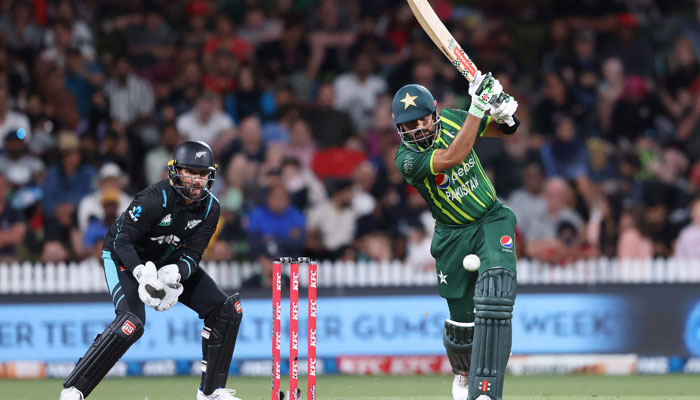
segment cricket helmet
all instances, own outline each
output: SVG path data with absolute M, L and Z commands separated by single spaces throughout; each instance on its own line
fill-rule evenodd
M 201 141 L 187 141 L 177 146 L 173 155 L 173 159 L 168 162 L 168 179 L 177 192 L 187 199 L 198 201 L 208 197 L 216 176 L 216 171 L 218 167 L 214 161 L 214 156 L 212 150 L 209 145 Z M 198 196 L 192 196 L 193 178 L 181 175 L 181 169 L 201 171 L 208 171 L 207 182 L 202 189 Z
M 423 86 L 418 84 L 408 84 L 399 89 L 394 96 L 392 103 L 392 115 L 402 141 L 409 149 L 420 152 L 428 150 L 432 147 L 439 132 L 440 122 L 437 105 L 437 102 L 429 90 Z M 426 117 L 433 113 L 433 122 L 430 126 L 409 130 L 404 129 L 402 124 Z M 414 136 L 422 131 L 428 131 L 433 127 L 435 128 L 432 133 L 428 132 L 417 138 Z

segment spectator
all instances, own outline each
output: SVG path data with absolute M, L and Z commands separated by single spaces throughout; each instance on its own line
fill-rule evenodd
M 262 137 L 262 133 L 260 121 L 256 116 L 250 116 L 241 121 L 239 128 L 239 136 L 235 139 L 222 157 L 222 163 L 226 166 L 231 158 L 238 154 L 242 154 L 250 161 L 258 165 L 262 165 L 265 161 L 266 147 Z
M 160 146 L 151 150 L 146 154 L 145 163 L 145 174 L 149 185 L 159 181 L 167 177 L 167 164 L 172 158 L 175 149 L 182 141 L 181 137 L 176 127 L 173 123 L 166 123 L 161 127 L 160 138 Z
M 82 117 L 89 117 L 93 93 L 102 83 L 103 78 L 101 69 L 98 64 L 87 61 L 79 50 L 75 48 L 69 48 L 66 54 L 66 65 L 65 84 L 66 88 L 73 96 L 76 100 L 76 104 L 79 112 Z
M 285 155 L 291 157 L 295 158 L 306 168 L 310 168 L 316 149 L 316 144 L 313 139 L 310 125 L 305 119 L 298 119 L 291 124 L 290 134 L 290 142 L 284 147 Z
M 54 67 L 63 68 L 65 65 L 67 52 L 71 45 L 72 39 L 72 29 L 71 22 L 64 19 L 58 19 L 53 22 L 52 29 L 51 43 L 39 54 L 39 58 L 42 62 L 47 63 Z
M 208 72 L 204 77 L 202 81 L 203 88 L 208 91 L 212 91 L 221 95 L 235 90 L 237 85 L 235 74 L 239 67 L 232 54 L 228 49 L 220 48 L 213 52 L 211 63 L 207 67 Z
M 319 89 L 314 105 L 302 111 L 302 117 L 309 123 L 314 140 L 318 147 L 323 149 L 332 147 L 343 146 L 347 140 L 355 135 L 355 127 L 348 112 L 335 108 L 334 102 L 336 97 L 336 90 L 333 84 L 324 84 Z
M 105 83 L 104 88 L 109 100 L 110 110 L 110 114 L 113 119 L 126 126 L 138 123 L 145 119 L 150 118 L 154 110 L 154 94 L 150 83 L 134 74 L 131 68 L 131 64 L 125 56 L 118 56 L 113 63 L 110 77 Z
M 23 242 L 27 229 L 24 217 L 22 211 L 11 207 L 8 201 L 9 186 L 7 179 L 3 173 L 0 173 L 0 260 L 6 261 L 16 260 L 18 253 L 17 246 Z
M 589 154 L 584 141 L 578 132 L 573 120 L 570 117 L 563 115 L 556 121 L 555 132 L 555 136 L 551 142 L 543 145 L 541 149 L 541 155 L 547 175 L 550 177 L 560 176 L 566 179 L 573 180 L 587 174 L 589 162 Z
M 221 110 L 220 98 L 215 92 L 206 92 L 201 95 L 192 109 L 178 117 L 176 124 L 178 132 L 187 140 L 199 140 L 211 145 L 216 155 L 220 155 L 222 150 L 228 147 L 235 134 L 235 130 L 233 122 L 230 117 Z
M 386 82 L 378 76 L 374 74 L 374 62 L 367 53 L 361 53 L 355 58 L 353 71 L 339 76 L 334 80 L 335 97 L 334 104 L 335 108 L 345 111 L 351 116 L 353 123 L 360 131 L 365 132 L 370 128 L 372 122 L 374 110 L 377 103 L 378 96 L 387 90 Z
M 341 255 L 347 246 L 351 245 L 354 237 L 357 215 L 352 208 L 353 194 L 352 183 L 348 180 L 337 180 L 329 183 L 330 199 L 317 205 L 309 211 L 307 223 L 307 248 L 312 252 L 333 258 Z
M 634 259 L 647 260 L 653 257 L 654 253 L 653 243 L 649 237 L 643 233 L 642 220 L 642 213 L 641 209 L 636 208 L 623 211 L 620 220 L 619 228 L 620 234 L 617 247 L 617 257 L 622 260 L 629 260 Z
M 44 197 L 43 204 L 46 215 L 45 229 L 46 237 L 42 253 L 42 260 L 56 262 L 66 260 L 70 257 L 71 240 L 78 231 L 76 220 L 76 209 L 81 199 L 90 193 L 91 186 L 85 182 L 92 182 L 97 174 L 93 167 L 81 163 L 81 156 L 78 148 L 79 144 L 77 137 L 71 132 L 65 131 L 58 136 L 58 148 L 61 154 L 61 160 L 49 169 L 43 187 Z
M 306 225 L 304 215 L 290 204 L 289 194 L 282 185 L 269 188 L 265 204 L 251 211 L 248 217 L 247 235 L 252 249 L 261 249 L 270 241 L 275 241 L 279 246 L 280 253 L 292 256 L 300 256 L 302 252 Z
M 42 30 L 32 19 L 32 11 L 30 3 L 22 0 L 16 0 L 12 2 L 11 10 L 9 14 L 0 14 L 0 33 L 5 39 L 9 47 L 15 51 L 21 52 L 25 54 L 37 49 L 42 45 Z
M 269 91 L 262 89 L 257 81 L 257 77 L 252 66 L 245 65 L 240 68 L 237 79 L 237 86 L 234 92 L 226 96 L 226 112 L 237 123 L 247 116 L 255 115 L 264 121 L 271 119 L 276 110 L 274 95 Z
M 689 258 L 700 259 L 700 197 L 694 200 L 691 206 L 691 223 L 686 226 L 681 232 L 675 244 L 674 256 L 680 258 Z
M 206 41 L 204 49 L 204 57 L 205 65 L 210 66 L 213 61 L 213 55 L 219 49 L 223 49 L 229 51 L 234 57 L 236 61 L 240 64 L 248 61 L 252 54 L 252 46 L 244 39 L 237 35 L 234 23 L 229 17 L 224 14 L 218 14 L 215 19 L 215 34 Z
M 4 154 L 0 155 L 0 169 L 9 183 L 18 188 L 30 184 L 40 184 L 43 180 L 43 175 L 45 171 L 45 165 L 40 159 L 28 153 L 26 139 L 26 132 L 22 129 L 18 129 L 9 131 L 4 139 Z
M 561 178 L 550 178 L 545 185 L 544 193 L 546 205 L 545 210 L 533 210 L 530 226 L 522 229 L 524 237 L 527 242 L 526 255 L 535 259 L 558 262 L 565 254 L 563 245 L 560 239 L 560 231 L 564 223 L 570 223 L 576 230 L 576 238 L 567 237 L 574 242 L 578 242 L 578 238 L 582 233 L 582 219 L 571 207 L 571 190 L 566 181 Z
M 600 130 L 605 134 L 611 135 L 610 129 L 612 125 L 612 113 L 618 100 L 622 95 L 624 88 L 625 81 L 624 66 L 621 60 L 617 57 L 611 57 L 604 60 L 602 66 L 602 79 L 598 84 L 597 111 Z
M 121 205 L 123 193 L 117 189 L 111 188 L 106 188 L 98 193 L 100 196 L 100 216 L 96 215 L 91 215 L 87 227 L 83 230 L 82 241 L 82 248 L 83 254 L 87 257 L 92 256 L 96 258 L 100 257 L 102 250 L 102 242 L 110 227 L 124 209 L 120 209 Z
M 534 219 L 538 218 L 545 215 L 547 206 L 544 194 L 545 181 L 541 166 L 535 162 L 531 162 L 522 170 L 522 178 L 523 186 L 517 189 L 511 193 L 506 202 L 512 209 L 516 216 L 518 229 L 524 232 L 529 232 L 538 223 Z
M 93 31 L 86 21 L 76 17 L 76 12 L 72 0 L 59 0 L 56 5 L 55 16 L 57 20 L 64 20 L 70 27 L 70 47 L 77 49 L 86 61 L 93 62 L 96 60 L 96 54 Z M 52 46 L 54 42 L 55 38 L 53 31 L 47 31 L 45 37 L 46 46 Z
M 165 20 L 163 15 L 163 11 L 155 7 L 151 7 L 144 10 L 142 21 L 125 30 L 125 35 L 129 57 L 136 69 L 143 70 L 153 67 L 161 66 L 172 57 L 176 38 L 175 34 Z
M 282 161 L 281 179 L 289 193 L 292 204 L 301 211 L 305 211 L 326 199 L 326 193 L 323 185 L 308 167 L 303 166 L 296 158 L 287 157 Z
M 257 47 L 261 44 L 270 41 L 279 39 L 282 35 L 282 25 L 278 20 L 269 18 L 265 14 L 263 7 L 249 7 L 245 12 L 243 25 L 238 32 L 239 37 L 251 44 L 252 46 Z
M 242 285 L 243 288 L 271 288 L 273 283 L 273 262 L 280 257 L 281 250 L 275 241 L 269 241 L 263 246 L 257 254 L 256 258 L 260 268 L 260 272 L 257 273 L 245 280 Z M 289 277 L 284 273 L 282 273 L 282 288 L 286 288 L 289 287 Z
M 23 129 L 26 135 L 25 140 L 31 140 L 31 131 L 30 122 L 26 115 L 20 112 L 14 111 L 10 109 L 9 104 L 7 75 L 0 73 L 0 134 L 4 135 L 13 130 Z
M 99 170 L 94 185 L 97 190 L 81 199 L 78 208 L 78 226 L 81 233 L 86 234 L 92 220 L 102 221 L 108 228 L 114 220 L 104 219 L 104 205 L 106 193 L 109 191 L 110 200 L 116 192 L 117 198 L 117 215 L 125 211 L 133 198 L 123 191 L 128 184 L 128 177 L 121 170 L 118 165 L 111 163 L 105 163 Z

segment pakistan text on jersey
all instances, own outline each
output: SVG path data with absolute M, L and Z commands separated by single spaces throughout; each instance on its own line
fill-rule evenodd
M 469 193 L 474 191 L 478 187 L 479 183 L 475 176 L 468 180 L 459 186 L 450 190 L 446 190 L 445 194 L 449 200 L 453 200 L 460 199 L 465 196 L 469 195 Z

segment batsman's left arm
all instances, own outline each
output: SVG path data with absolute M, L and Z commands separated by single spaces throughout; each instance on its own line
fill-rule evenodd
M 198 230 L 194 233 L 192 237 L 188 239 L 176 263 L 178 267 L 182 281 L 190 277 L 194 271 L 198 268 L 203 254 L 207 247 L 216 229 L 220 213 L 220 209 L 218 201 L 214 200 L 210 210 L 205 219 L 201 224 Z

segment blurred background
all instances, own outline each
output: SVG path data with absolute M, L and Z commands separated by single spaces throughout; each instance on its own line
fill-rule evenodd
M 419 193 L 403 180 L 393 161 L 400 140 L 390 114 L 393 92 L 410 81 L 430 88 L 441 107 L 461 108 L 468 102 L 467 85 L 423 32 L 405 2 L 396 0 L 31 0 L 7 0 L 0 7 L 0 362 L 0 376 L 63 376 L 112 317 L 99 259 L 102 236 L 139 190 L 166 177 L 166 165 L 176 145 L 185 140 L 202 140 L 212 145 L 219 167 L 213 191 L 222 204 L 221 220 L 202 264 L 228 290 L 239 290 L 249 305 L 231 372 L 267 375 L 271 326 L 269 305 L 270 263 L 278 256 L 305 256 L 320 259 L 319 352 L 324 373 L 392 373 L 391 363 L 413 355 L 433 373 L 449 372 L 440 338 L 447 309 L 435 290 L 437 279 L 429 250 L 434 224 Z M 478 139 L 475 148 L 501 198 L 518 216 L 516 238 L 521 289 L 516 311 L 511 372 L 700 372 L 700 240 L 700 0 L 673 0 L 441 1 L 430 4 L 481 70 L 492 72 L 519 103 L 520 131 L 508 140 Z M 199 321 L 181 305 L 152 319 L 138 351 L 130 351 L 116 374 L 188 374 L 198 371 Z M 366 355 L 385 367 L 366 371 Z M 537 354 L 578 354 L 583 356 L 535 358 Z M 385 307 L 376 307 L 377 295 L 387 295 Z

